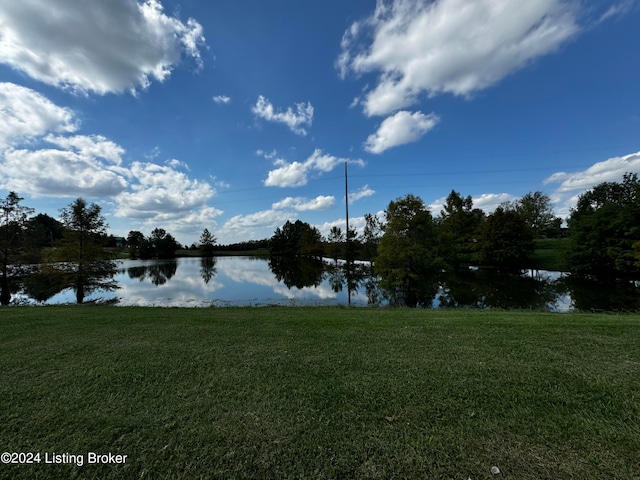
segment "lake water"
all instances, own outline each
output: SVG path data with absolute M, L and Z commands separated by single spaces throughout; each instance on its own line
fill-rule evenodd
M 217 257 L 212 259 L 198 258 L 182 258 L 174 260 L 126 260 L 118 262 L 119 272 L 115 278 L 121 288 L 112 292 L 97 291 L 86 296 L 85 301 L 109 301 L 126 306 L 199 307 L 218 306 L 278 305 L 366 305 L 387 303 L 374 278 L 370 277 L 368 264 L 357 264 L 354 271 L 345 271 L 342 265 L 330 261 L 276 263 L 263 258 L 241 257 Z M 564 312 L 574 310 L 640 310 L 640 284 L 627 282 L 601 283 L 572 278 L 559 272 L 528 271 L 520 275 L 507 275 L 485 270 L 471 271 L 430 280 L 433 287 L 432 307 L 531 309 Z M 35 302 L 25 292 L 15 292 L 12 299 L 13 303 L 40 303 L 51 304 L 74 303 L 76 298 L 72 289 L 66 289 L 50 296 L 42 302 Z M 350 296 L 346 286 L 348 280 L 352 287 Z

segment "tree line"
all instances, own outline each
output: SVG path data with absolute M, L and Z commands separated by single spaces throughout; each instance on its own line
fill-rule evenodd
M 438 216 L 433 216 L 421 198 L 410 194 L 390 202 L 385 211 L 383 220 L 371 214 L 365 215 L 365 227 L 359 236 L 354 229 L 344 233 L 339 227 L 333 227 L 325 239 L 317 228 L 301 221 L 287 222 L 275 231 L 269 245 L 272 257 L 326 256 L 335 258 L 373 260 L 388 289 L 404 288 L 415 279 L 441 270 L 455 270 L 473 265 L 491 266 L 505 270 L 518 270 L 530 266 L 536 239 L 568 237 L 567 266 L 572 273 L 604 277 L 638 277 L 640 273 L 640 185 L 637 174 L 626 173 L 621 182 L 604 182 L 582 194 L 567 220 L 568 228 L 562 228 L 562 219 L 554 214 L 550 197 L 540 192 L 531 192 L 516 200 L 502 204 L 490 215 L 474 207 L 471 196 L 463 197 L 459 192 L 452 190 Z
M 71 288 L 75 289 L 77 302 L 82 303 L 85 296 L 95 290 L 111 290 L 119 288 L 113 278 L 117 271 L 112 249 L 104 248 L 117 246 L 116 238 L 107 233 L 108 226 L 98 204 L 87 204 L 86 200 L 79 198 L 61 210 L 59 221 L 45 214 L 33 215 L 35 210 L 21 204 L 23 198 L 13 191 L 0 201 L 0 263 L 1 273 L 0 304 L 5 305 L 10 302 L 12 289 L 11 278 L 29 276 L 35 281 L 57 285 L 57 289 Z M 177 249 L 183 248 L 171 234 L 161 228 L 154 228 L 148 237 L 138 231 L 130 231 L 126 241 L 130 258 L 157 258 L 162 259 L 175 258 Z M 200 238 L 200 253 L 204 258 L 213 256 L 216 239 L 206 228 Z
M 562 229 L 562 220 L 554 214 L 549 197 L 539 192 L 528 193 L 518 200 L 502 204 L 490 215 L 474 207 L 472 199 L 452 190 L 438 215 L 434 217 L 420 198 L 410 194 L 389 203 L 382 219 L 370 214 L 365 215 L 365 227 L 359 235 L 353 228 L 346 232 L 334 226 L 325 239 L 317 228 L 299 220 L 287 222 L 276 230 L 270 239 L 227 246 L 231 250 L 247 245 L 260 248 L 267 246 L 272 259 L 290 259 L 298 256 L 372 260 L 387 291 L 411 292 L 419 279 L 438 271 L 463 269 L 470 265 L 485 265 L 507 270 L 529 267 L 535 239 L 568 236 L 567 266 L 575 274 L 607 278 L 638 278 L 640 274 L 640 184 L 637 174 L 626 173 L 621 182 L 604 182 L 581 194 L 567 221 L 569 229 Z M 107 224 L 99 206 L 79 198 L 63 209 L 58 220 L 43 214 L 34 215 L 34 210 L 21 204 L 23 198 L 11 191 L 0 203 L 0 232 L 1 304 L 9 303 L 11 295 L 10 277 L 27 274 L 28 265 L 41 264 L 40 269 L 60 278 L 75 290 L 79 302 L 92 290 L 117 288 L 112 279 L 116 269 L 106 245 L 114 245 L 114 237 L 107 234 Z M 156 228 L 147 236 L 138 231 L 131 231 L 127 237 L 128 251 L 131 258 L 174 258 L 181 245 L 164 229 Z M 205 228 L 196 247 L 204 258 L 216 254 L 216 237 Z M 415 291 L 410 296 L 417 298 L 421 292 Z

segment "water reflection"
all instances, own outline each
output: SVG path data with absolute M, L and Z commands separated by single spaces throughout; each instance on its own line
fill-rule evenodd
M 165 260 L 153 261 L 146 264 L 132 266 L 126 269 L 130 279 L 137 279 L 141 282 L 148 280 L 154 285 L 158 286 L 166 284 L 176 273 L 178 266 L 178 262 L 175 260 Z
M 121 288 L 116 292 L 96 291 L 87 296 L 87 300 L 117 301 L 121 305 L 185 306 L 265 305 L 272 304 L 299 305 L 349 304 L 360 305 L 406 305 L 439 308 L 489 308 L 564 311 L 575 310 L 640 310 L 640 285 L 628 282 L 600 283 L 552 272 L 528 271 L 521 275 L 501 273 L 485 269 L 472 270 L 451 274 L 439 274 L 423 280 L 422 285 L 408 294 L 402 291 L 390 292 L 382 290 L 371 264 L 334 261 L 283 261 L 244 257 L 212 257 L 206 258 L 184 258 L 176 260 L 129 260 L 119 262 L 119 271 L 114 279 Z M 14 303 L 72 303 L 75 299 L 74 291 L 66 279 L 50 276 L 27 276 L 23 281 Z
M 558 310 L 557 293 L 554 287 L 555 281 L 549 276 L 542 275 L 538 272 L 528 272 L 524 275 L 512 274 L 483 269 L 446 274 L 442 277 L 442 285 L 436 300 L 438 306 L 452 308 L 462 307 L 469 308 L 531 309 L 536 310 Z

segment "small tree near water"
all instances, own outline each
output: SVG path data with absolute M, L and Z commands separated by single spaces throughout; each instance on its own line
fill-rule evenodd
M 27 219 L 33 213 L 33 209 L 20 205 L 20 203 L 23 199 L 14 192 L 10 192 L 5 199 L 0 200 L 0 259 L 2 271 L 0 302 L 3 305 L 9 304 L 11 298 L 9 284 L 9 265 L 18 261 L 24 245 L 23 238 L 25 232 Z
M 206 227 L 200 237 L 199 246 L 200 251 L 203 257 L 210 257 L 214 255 L 214 250 L 217 240 L 215 236 L 211 234 Z
M 84 199 L 78 198 L 67 207 L 61 210 L 61 220 L 66 230 L 62 247 L 58 252 L 61 261 L 65 261 L 56 268 L 63 271 L 76 291 L 76 297 L 77 303 L 82 303 L 86 294 L 98 289 L 111 290 L 118 288 L 113 278 L 116 272 L 116 264 L 111 259 L 109 253 L 104 250 L 103 246 L 107 230 L 107 225 L 100 206 L 96 204 L 88 205 Z

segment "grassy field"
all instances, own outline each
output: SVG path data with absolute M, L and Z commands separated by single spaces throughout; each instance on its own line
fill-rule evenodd
M 568 479 L 640 479 L 640 316 L 632 315 L 557 314 L 495 311 L 318 308 L 174 309 L 82 306 L 4 308 L 0 310 L 0 452 L 40 452 L 41 464 L 0 466 L 0 479 L 70 479 L 317 478 Z M 88 452 L 128 455 L 124 464 L 87 465 Z M 45 463 L 55 454 L 83 455 L 84 465 Z M 493 465 L 502 473 L 491 474 Z

